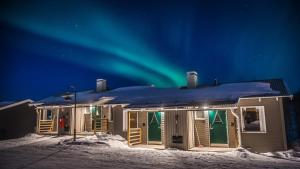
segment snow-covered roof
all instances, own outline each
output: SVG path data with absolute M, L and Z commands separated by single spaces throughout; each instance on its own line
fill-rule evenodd
M 159 88 L 151 86 L 140 86 L 124 87 L 111 90 L 103 92 L 96 92 L 92 90 L 80 92 L 77 93 L 77 103 L 82 104 L 90 104 L 95 102 L 100 101 L 105 98 L 113 98 L 105 104 L 128 104 L 128 107 L 166 107 L 179 106 L 194 105 L 205 104 L 209 105 L 224 104 L 228 103 L 232 104 L 237 102 L 239 98 L 247 97 L 266 96 L 279 96 L 284 95 L 280 91 L 272 89 L 271 83 L 265 82 L 242 82 L 240 83 L 231 83 L 216 85 L 217 86 L 202 87 L 193 89 L 173 88 Z M 61 105 L 70 104 L 70 102 L 66 102 L 63 97 L 59 96 L 52 96 L 34 103 L 36 105 L 40 104 L 45 105 Z
M 27 100 L 17 101 L 8 101 L 0 102 L 0 110 L 2 110 L 17 106 L 25 103 L 30 103 L 34 102 L 30 99 L 25 99 Z

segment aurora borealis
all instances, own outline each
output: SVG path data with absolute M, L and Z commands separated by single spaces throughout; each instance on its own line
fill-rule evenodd
M 80 90 L 94 88 L 96 78 L 106 78 L 112 88 L 127 85 L 145 85 L 153 84 L 159 87 L 176 87 L 185 85 L 185 71 L 195 70 L 199 73 L 200 83 L 211 83 L 216 76 L 221 82 L 226 82 L 275 78 L 283 78 L 293 92 L 300 89 L 299 69 L 300 17 L 297 9 L 300 5 L 297 1 L 223 1 L 216 1 L 117 1 L 50 1 L 2 2 L 0 15 L 1 55 L 1 100 L 28 98 L 39 98 L 58 93 L 66 89 L 68 85 L 73 84 Z

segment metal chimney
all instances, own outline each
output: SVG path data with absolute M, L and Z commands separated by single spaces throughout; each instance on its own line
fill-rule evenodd
M 187 72 L 187 88 L 196 88 L 198 84 L 198 79 L 197 72 L 195 71 L 191 71 Z
M 106 91 L 107 87 L 106 80 L 104 79 L 96 79 L 96 91 L 99 92 Z

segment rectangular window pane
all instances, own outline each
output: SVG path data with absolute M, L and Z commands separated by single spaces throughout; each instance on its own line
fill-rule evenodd
M 245 108 L 247 109 L 243 109 L 243 113 L 244 127 L 244 131 L 261 131 L 260 126 L 260 122 L 259 109 L 255 108 Z
M 52 111 L 51 110 L 47 110 L 47 120 L 51 120 L 52 118 Z
M 195 119 L 204 119 L 205 118 L 204 113 L 204 111 L 194 111 L 195 117 Z

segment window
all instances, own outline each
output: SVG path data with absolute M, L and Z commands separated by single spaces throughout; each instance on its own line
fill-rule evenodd
M 207 111 L 194 111 L 195 120 L 203 120 L 207 119 Z
M 243 107 L 241 108 L 242 122 L 242 131 L 251 133 L 251 132 L 255 133 L 260 132 L 265 133 L 266 131 L 265 116 L 264 107 L 262 106 L 256 106 L 252 107 Z
M 85 110 L 86 114 L 90 114 L 91 113 L 90 109 L 92 109 L 90 107 L 86 107 L 86 112 Z
M 51 120 L 52 118 L 52 111 L 51 110 L 47 110 L 47 112 L 46 116 L 47 120 Z

